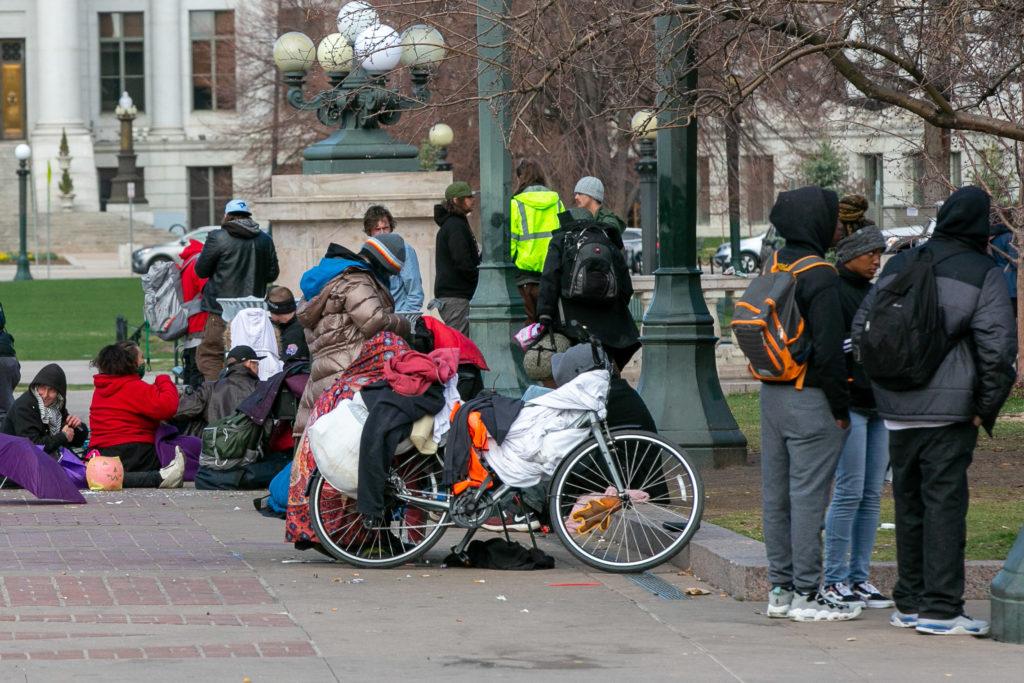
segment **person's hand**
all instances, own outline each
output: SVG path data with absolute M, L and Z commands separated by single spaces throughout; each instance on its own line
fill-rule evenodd
M 973 417 L 972 422 L 973 426 L 977 427 L 981 427 L 982 426 L 984 421 L 982 417 L 977 415 Z
M 66 438 L 69 443 L 74 441 L 75 433 L 73 427 L 67 426 L 62 429 L 62 433 L 64 434 Z
M 837 427 L 844 431 L 848 429 L 850 425 L 850 420 L 836 419 L 835 423 Z
M 73 415 L 68 415 L 66 422 L 66 426 L 76 429 L 81 426 L 82 422 L 80 418 Z

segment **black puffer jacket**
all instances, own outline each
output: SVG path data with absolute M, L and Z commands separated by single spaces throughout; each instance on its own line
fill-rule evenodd
M 234 413 L 242 402 L 255 391 L 259 382 L 258 377 L 254 375 L 241 363 L 234 363 L 226 368 L 223 374 L 218 380 L 205 382 L 198 388 L 181 396 L 175 420 L 193 420 L 187 431 L 191 434 L 201 433 L 202 426 L 211 424 Z
M 195 271 L 198 277 L 210 279 L 203 289 L 202 310 L 219 314 L 223 311 L 215 299 L 251 296 L 264 297 L 267 286 L 279 276 L 279 267 L 273 239 L 250 218 L 236 218 L 223 224 L 221 228 L 210 233 L 195 264 Z
M 465 215 L 453 213 L 440 204 L 434 207 L 434 221 L 439 227 L 435 242 L 435 267 L 434 296 L 472 299 L 478 282 L 478 267 L 481 260 L 478 246 Z
M 861 303 L 872 287 L 872 282 L 840 265 L 838 269 L 839 273 L 839 295 L 845 329 L 848 336 L 855 315 Z M 862 412 L 874 411 L 875 403 L 870 382 L 861 364 L 855 361 L 852 353 L 846 353 L 851 407 Z
M 83 445 L 88 435 L 88 429 L 84 424 L 75 430 L 73 439 L 69 441 L 62 431 L 52 434 L 47 426 L 42 421 L 37 398 L 32 393 L 32 388 L 41 385 L 49 386 L 57 390 L 63 404 L 61 411 L 62 419 L 62 426 L 68 415 L 66 404 L 67 385 L 65 373 L 59 365 L 52 363 L 42 367 L 30 384 L 30 388 L 18 397 L 7 414 L 3 426 L 3 433 L 26 438 L 36 444 L 41 445 L 46 452 L 52 454 L 62 447 L 77 447 Z
M 840 304 L 838 274 L 831 268 L 817 267 L 798 275 L 796 300 L 812 344 L 804 386 L 821 388 L 826 396 L 833 416 L 837 419 L 848 419 L 850 401 L 847 383 L 847 369 L 842 348 L 847 327 L 844 323 Z M 834 192 L 816 187 L 807 187 L 780 193 L 770 215 L 770 220 L 787 244 L 778 254 L 779 263 L 790 264 L 809 255 L 823 256 L 832 245 L 838 220 L 838 197 Z
M 946 259 L 935 265 L 937 292 L 947 334 L 957 341 L 927 385 L 917 390 L 896 392 L 874 385 L 874 393 L 879 413 L 883 418 L 908 422 L 964 422 L 980 415 L 989 432 L 1015 380 L 1014 364 L 1017 351 L 1015 322 L 1002 272 L 985 252 L 987 248 L 990 198 L 981 188 L 969 186 L 955 191 L 939 210 L 934 237 L 922 247 L 901 253 L 888 262 L 876 286 L 864 300 L 853 322 L 852 337 L 855 349 L 859 344 L 866 317 L 874 301 L 877 289 L 891 281 L 917 250 L 931 251 L 934 260 Z

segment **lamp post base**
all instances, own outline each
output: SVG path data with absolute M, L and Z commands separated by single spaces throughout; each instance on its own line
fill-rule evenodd
M 707 309 L 700 284 L 700 269 L 662 268 L 655 273 L 655 291 L 653 300 L 644 318 L 642 371 L 638 389 L 653 417 L 660 433 L 677 443 L 693 457 L 700 468 L 745 464 L 747 443 L 729 409 L 717 375 L 713 320 Z
M 14 281 L 25 281 L 32 280 L 33 278 L 30 272 L 29 262 L 27 256 L 20 255 L 17 260 L 17 266 Z
M 419 160 L 419 151 L 416 147 L 395 141 L 383 129 L 340 129 L 325 139 L 306 148 L 303 153 L 303 175 L 373 172 L 412 172 L 422 170 Z
M 523 369 L 521 348 L 513 341 L 513 336 L 522 326 L 525 316 L 525 311 L 514 284 L 514 267 L 509 264 L 483 263 L 479 269 L 480 276 L 476 293 L 470 305 L 470 336 L 480 348 L 491 370 L 484 374 L 484 384 L 487 389 L 491 389 L 505 396 L 519 398 L 530 383 Z
M 1013 643 L 1024 643 L 1024 533 L 1020 533 L 1017 538 L 1001 570 L 991 583 L 991 633 L 995 640 Z

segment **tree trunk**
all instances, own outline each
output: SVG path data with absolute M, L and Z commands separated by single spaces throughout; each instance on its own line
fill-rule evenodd
M 921 178 L 924 203 L 927 207 L 934 207 L 936 203 L 944 200 L 949 196 L 950 138 L 949 130 L 935 127 L 925 122 L 923 138 L 923 177 Z

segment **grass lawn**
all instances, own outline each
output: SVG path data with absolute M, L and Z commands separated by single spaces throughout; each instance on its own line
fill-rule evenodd
M 130 332 L 143 322 L 143 297 L 140 281 L 134 278 L 79 280 L 42 280 L 0 283 L 0 299 L 6 314 L 8 331 L 15 337 L 17 356 L 22 360 L 44 360 L 91 359 L 102 346 L 116 340 L 115 319 L 120 314 L 127 319 Z M 153 357 L 172 357 L 172 346 L 153 337 L 151 341 Z

